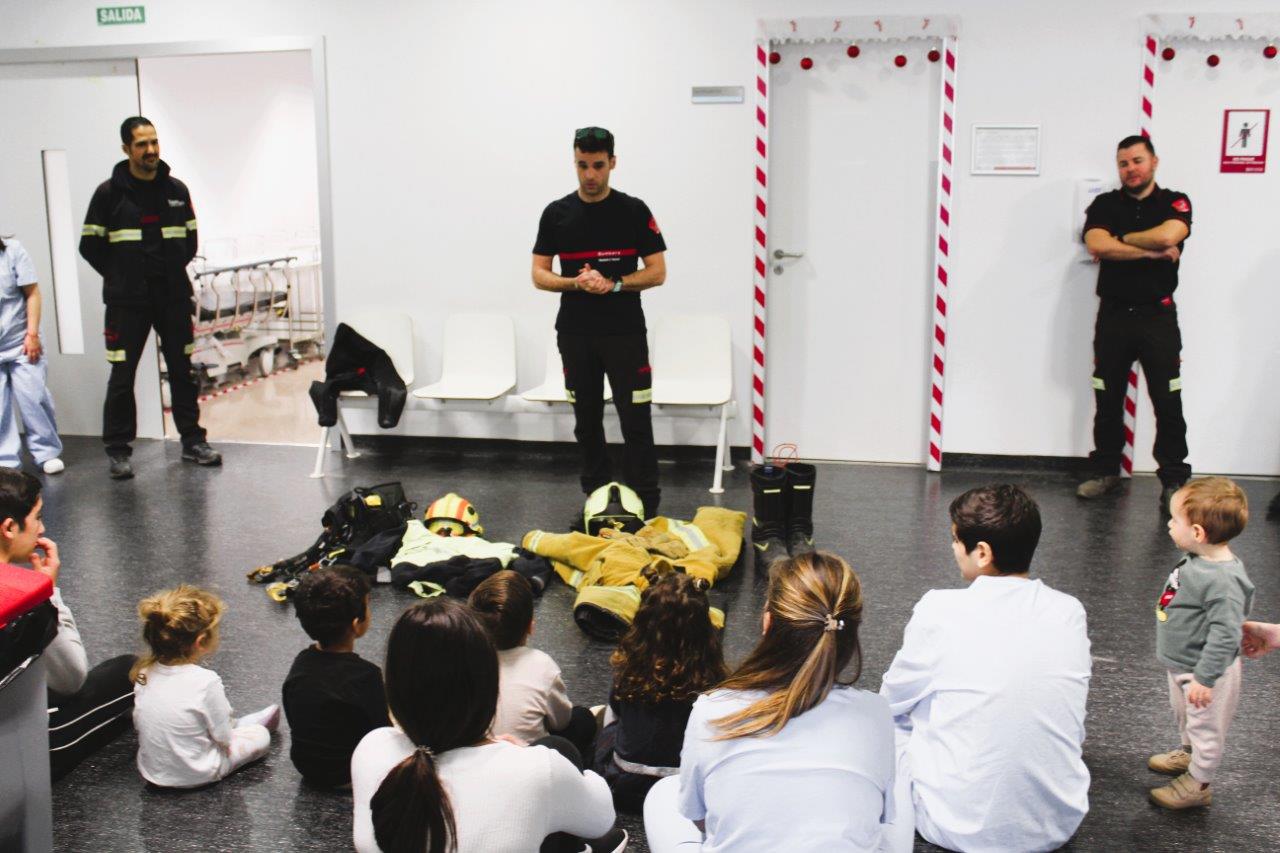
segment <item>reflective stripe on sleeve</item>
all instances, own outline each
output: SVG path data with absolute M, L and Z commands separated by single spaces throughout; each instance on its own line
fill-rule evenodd
M 103 226 L 85 223 L 82 228 L 82 236 L 93 236 L 102 237 L 106 236 L 107 232 L 106 228 Z
M 162 239 L 185 239 L 187 235 L 187 228 L 184 226 L 170 226 L 161 228 Z
M 192 231 L 197 230 L 197 219 L 186 220 L 185 226 L 187 229 Z
M 109 231 L 107 234 L 109 242 L 113 243 L 127 241 L 142 241 L 142 229 L 118 229 L 120 230 Z
M 120 350 L 106 350 L 106 358 L 109 363 L 122 363 L 126 361 L 126 351 L 122 349 Z
M 1099 391 L 1106 391 L 1105 380 L 1095 376 L 1091 378 L 1092 389 Z

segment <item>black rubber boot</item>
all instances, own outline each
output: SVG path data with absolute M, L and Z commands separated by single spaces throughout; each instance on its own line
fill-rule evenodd
M 788 463 L 786 468 L 787 520 L 787 546 L 789 554 L 793 556 L 813 551 L 813 500 L 816 469 L 809 463 Z
M 786 488 L 786 471 L 781 467 L 765 465 L 753 467 L 750 473 L 753 502 L 753 511 L 751 537 L 757 564 L 767 566 L 776 560 L 786 556 L 785 538 L 787 529 Z

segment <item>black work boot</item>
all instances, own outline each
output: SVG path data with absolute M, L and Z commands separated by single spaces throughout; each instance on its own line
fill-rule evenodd
M 789 554 L 793 557 L 814 550 L 813 537 L 813 493 L 816 476 L 816 468 L 811 464 L 791 462 L 786 467 L 786 486 L 788 502 L 787 527 L 787 546 Z
M 109 474 L 110 478 L 120 480 L 129 479 L 133 478 L 134 474 L 131 464 L 130 456 L 125 453 L 108 453 L 109 465 Z
M 220 453 L 212 448 L 207 442 L 201 441 L 188 446 L 184 446 L 181 455 L 183 460 L 193 462 L 201 466 L 220 466 L 222 462 L 222 457 Z
M 776 465 L 753 466 L 750 475 L 753 503 L 753 511 L 751 535 L 757 564 L 767 567 L 776 560 L 788 556 L 784 539 L 787 531 L 786 484 L 786 470 Z

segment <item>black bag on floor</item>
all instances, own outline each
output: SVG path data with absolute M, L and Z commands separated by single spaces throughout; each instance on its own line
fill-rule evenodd
M 416 513 L 416 505 L 406 499 L 402 486 L 398 481 L 367 487 L 355 487 L 337 500 L 322 516 L 323 531 L 315 542 L 304 552 L 269 565 L 259 566 L 247 575 L 251 582 L 269 584 L 266 593 L 276 601 L 284 602 L 291 596 L 303 573 L 341 561 L 350 551 L 381 533 L 401 526 Z

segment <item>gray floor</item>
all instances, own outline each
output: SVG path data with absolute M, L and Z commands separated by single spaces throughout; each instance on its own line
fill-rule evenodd
M 1154 657 L 1153 604 L 1176 557 L 1155 508 L 1159 484 L 1152 478 L 1135 478 L 1128 494 L 1101 504 L 1078 503 L 1068 474 L 961 470 L 934 476 L 906 466 L 820 466 L 816 506 L 818 544 L 848 558 L 864 579 L 867 598 L 862 638 L 865 651 L 863 687 L 874 690 L 896 649 L 912 605 L 927 589 L 960 585 L 951 557 L 946 509 L 951 497 L 972 486 L 997 480 L 1018 482 L 1040 501 L 1046 529 L 1033 571 L 1052 585 L 1080 598 L 1088 609 L 1095 662 L 1084 756 L 1093 774 L 1090 813 L 1069 850 L 1272 850 L 1280 833 L 1277 726 L 1280 657 L 1247 665 L 1243 698 L 1210 810 L 1168 814 L 1147 805 L 1145 790 L 1162 780 L 1144 769 L 1147 754 L 1175 745 L 1162 669 Z M 572 455 L 550 451 L 489 450 L 466 453 L 406 443 L 334 465 L 335 472 L 323 482 L 307 479 L 312 453 L 298 447 L 226 446 L 226 467 L 207 471 L 180 463 L 177 445 L 140 441 L 135 454 L 136 480 L 109 482 L 99 444 L 87 438 L 68 441 L 66 473 L 47 479 L 45 519 L 63 554 L 62 589 L 80 624 L 92 662 L 137 646 L 134 606 L 144 593 L 184 581 L 212 587 L 230 603 L 219 652 L 212 660 L 236 709 L 248 712 L 275 700 L 294 653 L 308 642 L 289 609 L 276 604 L 243 578 L 252 566 L 300 551 L 316 537 L 322 510 L 350 486 L 399 479 L 419 505 L 455 490 L 478 506 L 491 540 L 516 541 L 531 528 L 561 529 L 579 501 Z M 55 789 L 56 849 L 96 851 L 330 850 L 350 848 L 350 798 L 306 789 L 288 760 L 285 730 L 267 760 L 203 791 L 170 794 L 145 787 L 133 767 L 134 738 L 126 735 L 61 781 Z M 557 659 L 576 703 L 604 702 L 609 685 L 608 646 L 587 639 L 570 622 L 571 591 L 557 583 L 538 605 L 536 644 Z M 1280 483 L 1256 480 L 1243 483 L 1256 512 L 1237 545 L 1258 589 L 1254 613 L 1280 619 L 1280 524 L 1264 519 L 1265 505 Z M 727 612 L 726 652 L 731 664 L 742 658 L 756 636 L 764 580 L 748 560 L 712 593 Z M 664 513 L 685 517 L 707 502 L 708 462 L 663 464 Z M 380 587 L 373 599 L 374 626 L 357 650 L 380 661 L 391 623 L 413 597 Z M 742 466 L 727 478 L 721 504 L 747 510 L 750 497 Z M 638 820 L 623 821 L 638 836 Z

